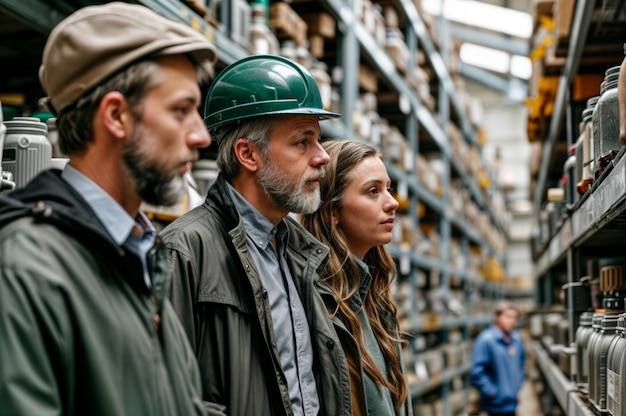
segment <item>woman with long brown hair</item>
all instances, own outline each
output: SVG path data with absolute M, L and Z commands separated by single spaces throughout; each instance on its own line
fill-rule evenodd
M 320 185 L 322 204 L 317 212 L 301 216 L 301 223 L 318 239 L 330 248 L 330 260 L 320 278 L 322 296 L 333 319 L 349 365 L 353 414 L 358 415 L 411 415 L 412 411 L 407 382 L 401 358 L 401 343 L 396 316 L 396 308 L 390 292 L 391 281 L 396 274 L 395 263 L 384 245 L 391 241 L 393 224 L 398 203 L 390 193 L 390 180 L 383 162 L 375 148 L 367 144 L 348 140 L 331 140 L 322 144 L 331 159 Z

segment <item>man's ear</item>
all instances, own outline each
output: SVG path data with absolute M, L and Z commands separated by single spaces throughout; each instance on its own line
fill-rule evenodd
M 258 148 L 255 144 L 244 138 L 238 138 L 234 144 L 234 149 L 235 155 L 239 162 L 241 167 L 251 172 L 256 172 L 261 167 L 262 159 L 261 154 Z
M 134 118 L 126 100 L 123 94 L 117 91 L 113 91 L 106 94 L 102 99 L 98 107 L 98 111 L 102 125 L 112 136 L 118 139 L 126 139 L 133 127 Z

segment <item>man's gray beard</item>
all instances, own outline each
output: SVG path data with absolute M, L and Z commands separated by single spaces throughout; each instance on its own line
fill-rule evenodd
M 287 176 L 273 164 L 270 158 L 266 156 L 266 161 L 259 171 L 257 175 L 260 186 L 263 190 L 276 205 L 293 213 L 306 214 L 315 212 L 319 207 L 321 203 L 321 199 L 319 186 L 313 191 L 307 191 L 305 187 L 309 178 L 305 176 L 301 179 L 299 183 L 294 184 L 289 176 Z M 321 167 L 322 173 L 325 171 Z
M 171 206 L 181 201 L 187 190 L 184 177 L 180 175 L 176 172 L 168 173 L 163 172 L 156 164 L 148 160 L 141 148 L 140 142 L 144 139 L 139 137 L 142 129 L 137 129 L 132 140 L 125 148 L 123 152 L 123 160 L 130 173 L 135 184 L 136 190 L 144 202 L 154 206 Z

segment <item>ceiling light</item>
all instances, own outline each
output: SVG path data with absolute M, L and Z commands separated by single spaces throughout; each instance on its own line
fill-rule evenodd
M 531 15 L 524 12 L 471 0 L 445 0 L 444 13 L 444 17 L 448 20 L 468 25 L 482 28 L 526 39 L 530 38 L 533 24 Z M 422 0 L 422 7 L 425 12 L 434 15 L 439 15 L 441 11 L 442 0 Z
M 532 65 L 531 60 L 527 57 L 522 56 L 518 55 L 513 55 L 511 58 L 510 67 L 511 75 L 526 80 L 530 79 L 532 74 Z
M 460 49 L 460 57 L 462 62 L 485 69 L 505 74 L 509 73 L 509 56 L 506 52 L 469 43 L 464 43 Z

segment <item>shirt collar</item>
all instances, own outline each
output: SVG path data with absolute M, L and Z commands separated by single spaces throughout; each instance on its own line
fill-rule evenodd
M 505 335 L 503 331 L 497 326 L 494 323 L 492 326 L 492 330 L 494 333 L 497 340 L 504 341 L 505 339 Z M 509 335 L 509 340 L 512 340 L 514 336 L 514 332 L 511 332 Z
M 264 250 L 276 235 L 278 240 L 286 243 L 288 239 L 288 227 L 286 227 L 282 219 L 277 228 L 253 206 L 227 181 L 227 188 L 233 201 L 234 205 L 241 217 L 245 227 L 246 232 L 254 243 L 255 245 Z
M 142 233 L 147 232 L 155 232 L 154 227 L 146 216 L 140 211 L 135 221 L 111 196 L 95 183 L 72 166 L 70 164 L 66 164 L 61 176 L 67 183 L 80 193 L 110 235 L 117 244 L 121 246 L 128 238 L 136 223 L 142 228 Z
M 353 296 L 353 300 L 357 309 L 361 308 L 364 300 L 368 293 L 371 285 L 372 277 L 369 271 L 368 265 L 359 258 L 353 254 L 353 258 L 360 270 L 360 279 L 361 277 L 360 285 L 357 292 Z M 353 276 L 349 276 L 350 282 L 349 282 L 352 286 L 355 280 Z

